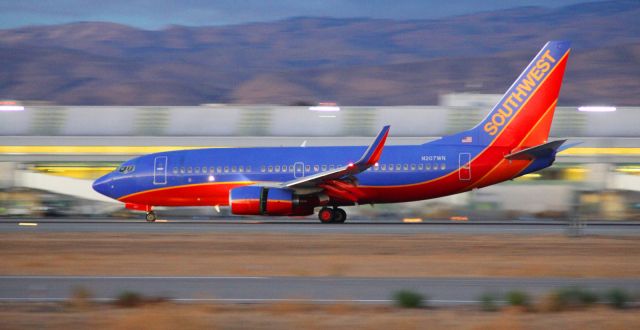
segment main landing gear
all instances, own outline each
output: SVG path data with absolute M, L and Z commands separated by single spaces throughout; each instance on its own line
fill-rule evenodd
M 146 215 L 146 221 L 149 222 L 155 222 L 157 219 L 156 213 L 153 211 L 148 211 Z
M 347 215 L 343 209 L 335 207 L 333 209 L 331 208 L 324 207 L 319 211 L 318 216 L 319 220 L 323 223 L 343 223 L 346 221 Z

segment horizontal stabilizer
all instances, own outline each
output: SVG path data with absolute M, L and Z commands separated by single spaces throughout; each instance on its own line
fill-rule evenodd
M 540 157 L 544 157 L 556 152 L 567 140 L 556 140 L 558 141 L 553 141 L 518 151 L 505 156 L 506 159 L 511 160 L 530 160 L 535 159 Z

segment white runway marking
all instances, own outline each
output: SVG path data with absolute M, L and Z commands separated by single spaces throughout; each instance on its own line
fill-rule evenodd
M 59 276 L 35 275 L 28 275 L 24 276 L 16 275 L 12 275 L 6 276 L 0 275 L 0 279 L 38 279 L 57 280 L 55 279 L 67 280 L 72 279 L 77 280 L 88 279 L 86 280 L 101 279 L 134 279 L 147 280 L 164 280 L 168 279 L 172 280 L 189 279 L 201 279 L 205 280 L 216 279 L 246 279 L 250 280 L 261 279 L 269 279 L 269 277 L 251 276 L 102 276 L 98 275 L 92 276 L 93 275 L 81 276 L 71 275 L 67 276 L 63 275 Z
M 167 298 L 167 300 L 177 302 L 213 302 L 236 303 L 259 303 L 282 302 L 298 302 L 303 303 L 307 302 L 316 303 L 393 303 L 392 299 L 299 299 L 277 298 Z M 66 297 L 6 297 L 0 297 L 0 301 L 9 302 L 58 302 L 70 300 Z M 429 300 L 428 302 L 439 304 L 475 304 L 481 302 L 477 300 Z M 91 298 L 90 301 L 101 302 L 114 302 L 117 298 Z M 496 301 L 496 303 L 504 303 L 501 301 Z

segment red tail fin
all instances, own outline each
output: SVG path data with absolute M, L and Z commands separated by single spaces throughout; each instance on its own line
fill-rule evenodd
M 550 41 L 541 50 L 506 92 L 503 97 L 484 120 L 474 128 L 481 143 L 515 147 L 521 144 L 525 147 L 541 144 L 547 141 L 570 49 L 570 42 L 564 41 Z

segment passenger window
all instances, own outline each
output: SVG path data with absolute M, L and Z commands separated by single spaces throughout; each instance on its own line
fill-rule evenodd
M 314 167 L 313 167 L 315 172 L 318 172 L 320 167 L 318 165 L 314 165 Z
M 431 169 L 431 165 L 430 164 L 426 164 L 425 167 L 427 171 L 430 171 Z
M 195 173 L 199 174 L 200 172 L 200 167 L 195 167 Z
M 246 168 L 246 172 L 251 172 L 251 166 L 247 166 Z
M 327 165 L 323 165 L 321 166 L 322 170 L 322 171 L 326 171 L 327 169 Z
M 375 170 L 373 171 L 378 171 L 380 167 L 380 165 L 379 164 L 375 164 L 373 168 Z
M 269 173 L 273 172 L 273 166 L 268 166 L 268 172 L 271 172 Z
M 233 173 L 237 172 L 237 166 L 232 166 L 231 170 L 233 171 L 231 172 L 235 172 Z
M 220 166 L 218 166 L 216 172 L 218 173 L 222 173 L 222 167 Z
M 441 170 L 445 170 L 446 168 L 446 167 L 445 163 L 442 163 L 440 167 Z
M 263 172 L 263 174 L 266 170 L 266 168 L 263 164 L 263 166 L 261 166 L 261 172 Z
M 306 165 L 305 167 L 305 171 L 308 172 L 310 172 L 310 165 Z
M 416 170 L 416 164 L 411 164 L 411 170 L 414 171 Z
M 187 168 L 187 173 L 189 173 L 189 174 L 193 172 L 193 170 L 191 166 Z
M 229 167 L 227 166 L 224 167 L 224 172 L 227 173 L 229 172 Z
M 275 172 L 280 172 L 280 166 L 278 165 L 276 166 L 275 167 Z
M 291 165 L 289 167 L 289 172 L 294 172 L 294 167 L 295 166 Z
M 402 170 L 401 169 L 401 165 L 400 164 L 396 164 L 395 170 L 396 169 L 398 171 Z
M 403 166 L 403 170 L 406 171 L 408 171 L 409 167 L 408 164 L 404 164 Z
M 387 165 L 383 164 L 380 166 L 382 171 L 386 171 L 386 166 Z
M 180 173 L 183 174 L 185 173 L 185 167 L 180 167 Z
M 329 168 L 330 170 L 334 170 L 335 168 L 335 166 L 334 165 L 330 165 Z
M 424 169 L 424 165 L 422 164 L 418 164 L 418 170 L 422 171 Z
M 212 167 L 211 166 L 209 170 L 210 172 L 212 175 L 215 171 L 215 170 L 213 166 Z
M 176 174 L 178 173 L 178 168 L 176 167 L 173 168 L 173 173 Z
M 238 169 L 239 172 L 242 173 L 244 172 L 244 166 L 239 166 Z

